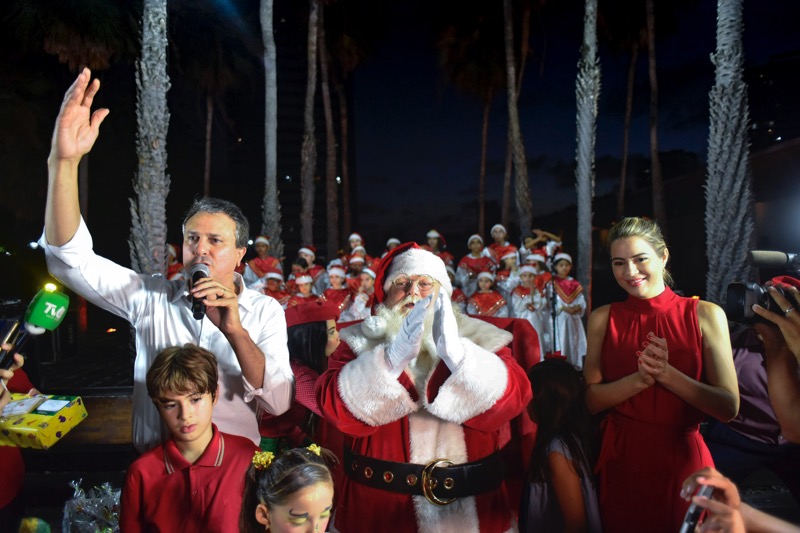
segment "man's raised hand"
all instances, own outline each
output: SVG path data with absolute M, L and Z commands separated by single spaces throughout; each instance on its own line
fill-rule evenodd
M 99 134 L 99 126 L 109 113 L 108 109 L 103 108 L 91 111 L 93 100 L 100 87 L 99 78 L 91 81 L 91 73 L 89 69 L 83 69 L 65 95 L 56 123 L 53 135 L 50 158 L 51 162 L 64 161 L 70 161 L 77 164 L 82 156 L 90 151 Z

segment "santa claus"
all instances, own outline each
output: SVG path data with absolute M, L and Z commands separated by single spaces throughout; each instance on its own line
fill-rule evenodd
M 351 438 L 343 453 L 346 476 L 339 492 L 332 531 L 351 532 L 400 531 L 408 532 L 472 532 L 497 533 L 515 530 L 514 504 L 509 502 L 505 484 L 506 469 L 499 452 L 499 429 L 524 409 L 532 395 L 524 372 L 507 349 L 512 334 L 456 311 L 450 301 L 452 286 L 442 260 L 411 242 L 396 247 L 381 264 L 375 283 L 377 305 L 374 316 L 340 331 L 343 342 L 330 358 L 328 370 L 317 380 L 316 395 L 324 417 Z

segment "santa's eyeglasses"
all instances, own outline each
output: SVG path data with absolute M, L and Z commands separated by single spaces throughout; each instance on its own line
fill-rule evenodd
M 403 291 L 409 291 L 415 283 L 420 292 L 425 292 L 430 290 L 434 287 L 435 280 L 431 277 L 427 275 L 422 275 L 413 280 L 408 276 L 402 275 L 392 281 L 392 285 L 397 289 Z

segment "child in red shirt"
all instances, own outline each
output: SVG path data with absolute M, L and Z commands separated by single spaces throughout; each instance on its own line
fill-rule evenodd
M 238 523 L 245 473 L 257 448 L 248 438 L 220 432 L 211 421 L 213 408 L 218 398 L 218 375 L 216 359 L 212 353 L 195 345 L 187 344 L 182 347 L 169 347 L 160 352 L 147 372 L 146 381 L 148 392 L 171 436 L 166 442 L 140 456 L 128 468 L 120 502 L 120 530 L 125 532 L 154 531 L 238 532 Z

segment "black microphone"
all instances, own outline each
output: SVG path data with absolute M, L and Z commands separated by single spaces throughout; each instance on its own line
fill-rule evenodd
M 800 272 L 800 255 L 792 253 L 788 253 L 777 251 L 771 251 L 753 250 L 749 252 L 749 259 L 751 264 L 759 268 L 764 268 L 777 269 L 796 272 Z
M 188 273 L 191 281 L 190 286 L 190 290 L 200 279 L 210 277 L 210 271 L 207 265 L 200 263 L 196 263 L 191 266 Z M 193 316 L 196 320 L 202 320 L 206 312 L 206 306 L 203 300 L 191 296 L 191 305 Z

